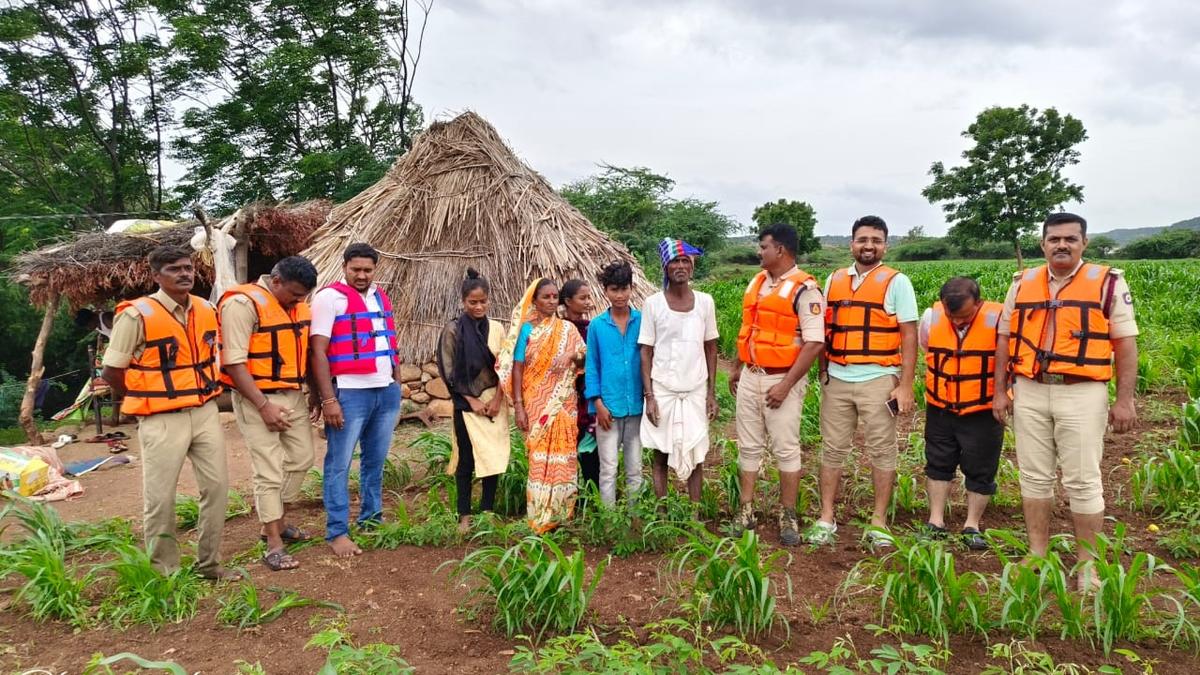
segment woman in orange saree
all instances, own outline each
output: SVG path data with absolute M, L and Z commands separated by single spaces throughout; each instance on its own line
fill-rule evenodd
M 577 492 L 577 405 L 574 381 L 587 348 L 574 325 L 556 316 L 559 288 L 548 279 L 537 279 L 527 290 L 512 316 L 512 323 L 502 348 L 497 368 L 502 388 L 512 404 L 517 425 L 526 435 L 529 471 L 527 483 L 527 519 L 532 530 L 539 534 L 552 530 L 563 520 L 571 517 Z

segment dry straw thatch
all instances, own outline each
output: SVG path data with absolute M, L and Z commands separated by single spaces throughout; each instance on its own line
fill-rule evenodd
M 70 240 L 23 254 L 14 261 L 11 276 L 28 286 L 32 303 L 45 307 L 53 297 L 61 296 L 74 307 L 92 304 L 101 305 L 147 293 L 156 288 L 145 256 L 154 248 L 166 244 L 188 246 L 197 222 L 192 221 L 142 234 L 85 232 Z M 315 230 L 323 223 L 331 208 L 329 201 L 320 200 L 279 206 L 251 205 L 210 225 L 220 229 L 230 218 L 245 217 L 251 253 L 268 258 L 276 258 L 297 253 L 308 245 Z M 209 285 L 214 277 L 211 262 L 203 256 L 195 256 L 200 281 Z
M 437 122 L 416 139 L 411 150 L 397 161 L 382 180 L 332 211 L 326 224 L 313 237 L 314 244 L 304 253 L 316 264 L 323 284 L 339 279 L 346 245 L 366 241 L 381 252 L 376 281 L 390 294 L 394 307 L 403 358 L 408 362 L 423 362 L 432 357 L 439 331 L 460 310 L 460 285 L 468 265 L 477 269 L 491 283 L 491 316 L 505 322 L 531 280 L 543 276 L 559 282 L 575 277 L 588 281 L 598 308 L 607 305 L 594 277 L 604 265 L 616 260 L 628 261 L 635 269 L 634 301 L 639 303 L 655 291 L 627 249 L 596 229 L 582 214 L 554 191 L 547 181 L 513 154 L 492 126 L 475 113 L 467 112 L 448 122 Z

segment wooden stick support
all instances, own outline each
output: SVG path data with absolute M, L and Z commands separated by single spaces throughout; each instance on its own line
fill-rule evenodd
M 46 346 L 60 302 L 60 296 L 55 296 L 48 302 L 32 354 L 32 361 L 30 373 L 22 401 L 19 414 L 19 423 L 26 433 L 27 439 L 31 445 L 41 445 L 45 443 L 34 419 L 33 413 L 37 390 L 44 371 L 44 355 Z

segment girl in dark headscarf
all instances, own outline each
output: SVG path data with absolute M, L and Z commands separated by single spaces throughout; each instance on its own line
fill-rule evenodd
M 590 489 L 598 489 L 599 477 L 599 458 L 596 449 L 594 416 L 589 411 L 589 405 L 584 393 L 584 377 L 582 369 L 575 382 L 578 397 L 577 412 L 579 462 L 582 478 L 580 485 L 580 494 L 586 496 Z M 564 318 L 576 326 L 586 344 L 589 323 L 589 315 L 594 309 L 590 288 L 584 280 L 572 279 L 564 283 L 560 292 L 559 300 Z M 588 487 L 589 482 L 593 488 Z
M 441 376 L 448 386 L 454 408 L 452 444 L 454 449 L 447 470 L 456 477 L 459 530 L 464 532 L 470 529 L 472 473 L 482 481 L 481 511 L 492 511 L 499 475 L 505 471 L 509 460 L 508 411 L 499 384 L 495 363 L 505 336 L 502 324 L 487 317 L 490 289 L 488 282 L 470 267 L 460 289 L 463 306 L 460 316 L 450 321 L 443 331 L 438 349 L 438 365 Z

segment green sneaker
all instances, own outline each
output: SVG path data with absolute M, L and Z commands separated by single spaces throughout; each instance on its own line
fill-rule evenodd
M 836 541 L 836 536 L 837 528 L 836 524 L 828 523 L 818 520 L 808 529 L 805 535 L 805 540 L 812 545 L 833 545 Z
M 781 513 L 779 523 L 781 544 L 785 546 L 795 546 L 801 543 L 801 537 L 799 531 L 798 519 L 794 510 L 786 509 Z
M 738 512 L 735 516 L 733 522 L 734 529 L 739 535 L 746 530 L 754 530 L 758 524 L 755 516 L 752 502 L 741 504 Z

